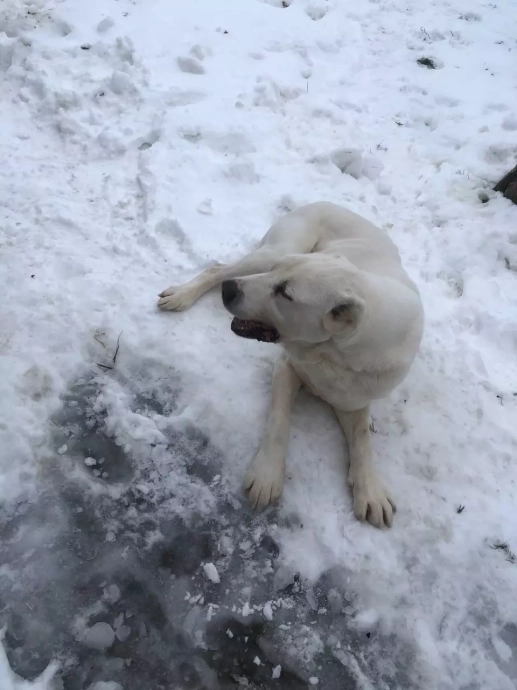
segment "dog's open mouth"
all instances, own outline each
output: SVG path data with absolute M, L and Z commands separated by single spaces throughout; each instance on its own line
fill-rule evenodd
M 279 341 L 280 335 L 277 330 L 273 327 L 257 321 L 245 320 L 235 317 L 234 317 L 231 324 L 232 331 L 238 336 L 250 339 L 254 339 L 262 342 L 275 343 Z

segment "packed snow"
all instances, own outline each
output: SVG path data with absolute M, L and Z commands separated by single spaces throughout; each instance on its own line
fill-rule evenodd
M 517 328 L 517 207 L 491 189 L 517 160 L 517 4 L 479 0 L 439 0 L 429 3 L 400 0 L 189 0 L 3 0 L 0 7 L 1 198 L 0 459 L 0 688 L 8 690 L 117 690 L 250 687 L 448 690 L 512 690 L 517 682 Z M 377 223 L 393 238 L 422 295 L 427 316 L 424 343 L 410 375 L 389 398 L 373 406 L 375 464 L 399 505 L 393 529 L 379 531 L 354 519 L 346 485 L 344 441 L 329 408 L 303 392 L 295 404 L 286 484 L 280 507 L 256 516 L 248 507 L 240 485 L 263 432 L 276 346 L 235 338 L 217 290 L 182 314 L 160 313 L 155 306 L 159 291 L 192 277 L 213 262 L 231 261 L 247 252 L 281 214 L 317 199 L 343 204 Z
M 216 566 L 212 563 L 206 563 L 203 567 L 205 575 L 212 583 L 219 584 L 220 580 Z

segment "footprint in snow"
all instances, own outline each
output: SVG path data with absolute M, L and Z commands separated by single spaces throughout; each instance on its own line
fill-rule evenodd
M 327 5 L 319 4 L 310 4 L 305 8 L 305 12 L 308 17 L 314 21 L 319 21 L 325 17 L 328 11 Z

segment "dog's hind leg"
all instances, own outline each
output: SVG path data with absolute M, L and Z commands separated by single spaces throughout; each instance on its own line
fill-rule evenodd
M 369 407 L 353 412 L 343 412 L 335 409 L 336 415 L 345 434 L 349 450 L 349 466 L 348 483 L 352 492 L 354 513 L 359 520 L 367 520 L 376 527 L 391 526 L 396 507 L 394 502 L 386 491 L 372 466 L 372 456 L 370 432 L 369 426 L 370 422 Z
M 244 483 L 244 488 L 248 493 L 249 499 L 253 507 L 261 509 L 273 502 L 277 501 L 282 492 L 290 428 L 290 413 L 292 404 L 301 384 L 300 379 L 286 358 L 283 354 L 276 364 L 273 376 L 271 403 L 265 434 L 259 451 L 248 469 Z

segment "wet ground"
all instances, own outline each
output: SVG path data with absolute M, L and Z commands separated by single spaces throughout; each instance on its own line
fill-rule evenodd
M 86 376 L 73 382 L 53 423 L 52 440 L 56 452 L 47 459 L 37 490 L 11 513 L 1 513 L 0 626 L 6 626 L 5 646 L 12 669 L 23 678 L 36 678 L 53 658 L 61 663 L 58 686 L 66 690 L 173 690 L 200 690 L 275 687 L 296 690 L 318 685 L 326 690 L 355 690 L 364 676 L 386 688 L 412 687 L 406 683 L 412 666 L 411 651 L 374 631 L 352 629 L 349 624 L 355 596 L 345 588 L 346 571 L 329 571 L 312 585 L 284 569 L 274 534 L 277 523 L 294 530 L 304 528 L 296 517 L 287 522 L 274 512 L 257 517 L 226 487 L 222 476 L 223 454 L 194 426 L 161 428 L 162 442 L 123 444 L 103 402 L 114 382 L 126 395 L 128 408 L 140 421 L 170 414 L 175 404 L 175 391 L 169 384 L 157 384 L 151 394 L 142 383 L 148 378 L 108 373 Z M 205 564 L 214 564 L 216 575 L 208 578 Z

